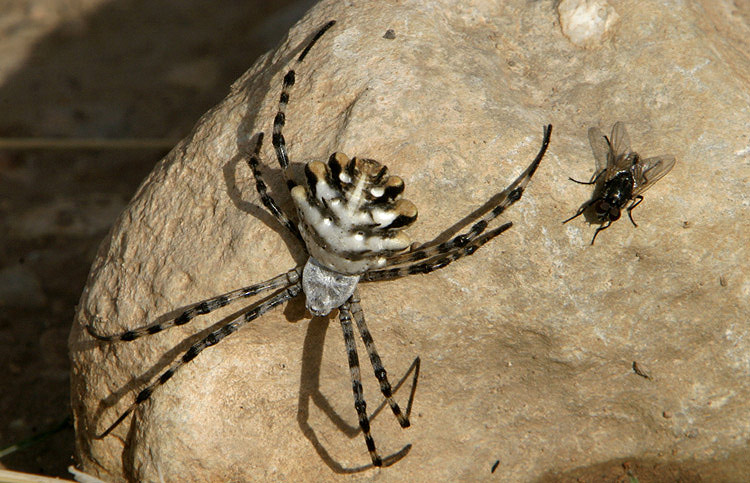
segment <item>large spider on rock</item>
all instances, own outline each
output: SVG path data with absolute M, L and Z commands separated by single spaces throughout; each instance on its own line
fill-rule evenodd
M 117 335 L 101 335 L 89 324 L 86 329 L 95 338 L 106 341 L 129 341 L 188 323 L 194 318 L 239 300 L 274 290 L 273 294 L 249 307 L 242 317 L 230 321 L 193 345 L 161 375 L 138 393 L 133 403 L 100 437 L 106 436 L 135 409 L 171 378 L 181 367 L 249 322 L 298 295 L 304 294 L 308 311 L 315 316 L 326 316 L 337 308 L 344 336 L 357 415 L 373 465 L 381 467 L 384 463 L 375 447 L 362 388 L 352 318 L 356 325 L 384 397 L 402 428 L 410 426 L 408 415 L 403 413 L 392 395 L 392 389 L 370 333 L 367 328 L 357 289 L 358 283 L 393 279 L 409 275 L 428 273 L 446 266 L 459 258 L 473 254 L 481 246 L 512 226 L 511 222 L 487 231 L 488 223 L 519 199 L 543 157 L 550 141 L 551 125 L 545 126 L 542 146 L 534 160 L 512 184 L 494 197 L 484 216 L 467 231 L 445 242 L 431 242 L 408 251 L 411 242 L 402 231 L 417 219 L 417 209 L 413 203 L 401 197 L 405 185 L 401 178 L 388 175 L 386 166 L 372 159 L 345 156 L 341 153 L 333 153 L 326 163 L 314 160 L 305 166 L 306 184 L 298 184 L 291 180 L 285 139 L 282 133 L 290 88 L 295 84 L 295 71 L 291 70 L 284 76 L 278 111 L 273 122 L 273 145 L 291 196 L 297 209 L 298 223 L 294 224 L 268 193 L 259 168 L 263 133 L 258 133 L 255 147 L 248 161 L 256 181 L 256 187 L 263 205 L 302 243 L 309 257 L 306 263 L 264 282 L 235 290 L 197 303 L 173 320 L 133 329 Z M 302 62 L 312 47 L 336 21 L 330 21 L 318 31 L 298 57 L 297 63 Z

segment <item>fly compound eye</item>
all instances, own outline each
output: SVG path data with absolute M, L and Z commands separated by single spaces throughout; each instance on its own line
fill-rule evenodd
M 619 219 L 620 215 L 620 209 L 614 206 L 612 206 L 608 213 L 610 222 L 611 221 L 615 221 Z
M 603 219 L 607 216 L 611 209 L 610 205 L 604 200 L 600 200 L 594 204 L 594 209 L 596 214 L 598 218 Z

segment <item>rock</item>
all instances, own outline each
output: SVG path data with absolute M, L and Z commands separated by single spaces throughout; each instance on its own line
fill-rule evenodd
M 729 2 L 697 2 L 680 9 L 631 1 L 610 4 L 615 22 L 600 43 L 580 46 L 564 35 L 551 2 L 355 4 L 328 1 L 318 4 L 291 32 L 278 51 L 261 57 L 232 90 L 152 172 L 100 247 L 70 335 L 78 456 L 85 471 L 110 481 L 173 481 L 326 480 L 371 463 L 357 425 L 341 332 L 335 317 L 307 320 L 301 298 L 260 318 L 192 360 L 106 438 L 95 438 L 124 411 L 147 382 L 155 379 L 194 342 L 244 306 L 229 306 L 177 328 L 131 342 L 100 343 L 84 332 L 85 323 L 109 334 L 169 319 L 195 301 L 270 278 L 304 261 L 303 249 L 261 207 L 244 154 L 257 131 L 270 134 L 284 75 L 293 66 L 297 70 L 284 132 L 297 177 L 304 162 L 326 159 L 332 151 L 378 159 L 406 181 L 406 195 L 419 209 L 419 218 L 409 232 L 414 241 L 445 239 L 459 222 L 522 172 L 538 150 L 544 123 L 555 125 L 550 150 L 522 199 L 495 223 L 514 221 L 514 227 L 473 255 L 435 273 L 360 286 L 364 312 L 392 382 L 400 381 L 417 355 L 422 362 L 410 428 L 402 430 L 386 407 L 373 421 L 373 436 L 383 456 L 413 445 L 405 457 L 387 469 L 364 470 L 360 477 L 385 481 L 470 481 L 496 477 L 506 481 L 615 478 L 647 468 L 657 482 L 677 474 L 738 481 L 750 456 L 746 442 L 750 429 L 750 365 L 748 215 L 750 61 L 749 11 Z M 588 245 L 596 227 L 580 219 L 561 225 L 592 192 L 566 179 L 590 177 L 595 165 L 585 132 L 592 124 L 607 132 L 617 120 L 626 122 L 634 149 L 646 157 L 669 152 L 678 158 L 674 170 L 645 194 L 645 200 L 634 212 L 638 229 L 624 217 Z M 275 197 L 292 210 L 270 143 L 263 147 L 264 174 Z M 372 412 L 383 399 L 360 346 L 364 391 Z M 317 29 L 330 18 L 339 20 L 298 66 L 293 60 Z M 395 396 L 404 405 L 412 382 L 408 380 Z M 649 380 L 633 372 L 634 362 L 648 369 Z
M 562 0 L 557 6 L 561 28 L 564 34 L 570 41 L 579 46 L 597 46 L 604 40 L 607 33 L 613 31 L 613 26 L 618 18 L 616 11 L 606 1 L 588 0 Z

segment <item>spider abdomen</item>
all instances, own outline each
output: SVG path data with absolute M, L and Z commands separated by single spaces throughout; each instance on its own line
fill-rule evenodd
M 292 189 L 292 197 L 297 207 L 300 220 L 299 228 L 311 256 L 327 268 L 346 274 L 356 274 L 384 265 L 386 257 L 405 250 L 411 242 L 402 231 L 416 220 L 417 210 L 413 203 L 400 197 L 405 187 L 402 178 L 387 175 L 387 167 L 375 160 L 364 158 L 349 158 L 341 153 L 333 153 L 326 164 L 315 160 L 305 166 L 306 186 L 299 185 Z

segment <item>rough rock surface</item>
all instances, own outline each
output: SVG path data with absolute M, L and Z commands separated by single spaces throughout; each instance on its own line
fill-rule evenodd
M 376 158 L 405 179 L 407 196 L 420 208 L 420 218 L 410 232 L 414 240 L 426 241 L 445 233 L 523 170 L 538 149 L 544 123 L 555 125 L 550 151 L 522 200 L 503 216 L 515 226 L 472 256 L 436 273 L 360 287 L 365 314 L 391 378 L 399 381 L 417 355 L 423 358 L 410 429 L 402 430 L 386 409 L 375 418 L 372 431 L 380 452 L 388 455 L 411 443 L 410 453 L 392 467 L 357 472 L 357 479 L 389 481 L 563 480 L 612 481 L 633 473 L 640 481 L 738 479 L 750 462 L 750 290 L 749 215 L 750 145 L 750 10 L 732 2 L 597 2 L 614 21 L 579 45 L 562 33 L 574 5 L 558 11 L 552 2 L 443 2 L 321 2 L 292 31 L 277 51 L 262 57 L 149 176 L 100 248 L 70 336 L 78 452 L 85 470 L 111 480 L 165 481 L 330 480 L 370 463 L 357 427 L 341 333 L 336 318 L 306 320 L 301 299 L 273 312 L 199 355 L 105 439 L 94 438 L 125 409 L 145 382 L 157 376 L 195 340 L 242 307 L 227 307 L 182 327 L 129 343 L 98 343 L 82 329 L 87 322 L 110 334 L 168 318 L 197 300 L 268 278 L 304 261 L 300 248 L 261 207 L 243 154 L 256 131 L 270 132 L 282 79 L 302 46 L 328 18 L 339 21 L 296 70 L 285 132 L 295 169 L 335 151 Z M 646 156 L 673 153 L 678 163 L 634 212 L 638 229 L 622 218 L 588 246 L 595 227 L 580 219 L 561 225 L 591 193 L 566 177 L 587 178 L 595 167 L 585 132 L 593 124 L 607 131 L 618 119 L 627 123 L 634 149 Z M 270 145 L 264 146 L 265 173 L 274 195 L 290 207 Z M 365 393 L 372 410 L 381 402 L 375 381 L 361 352 Z M 396 395 L 402 403 L 408 398 L 408 381 Z M 634 360 L 650 379 L 634 373 Z

